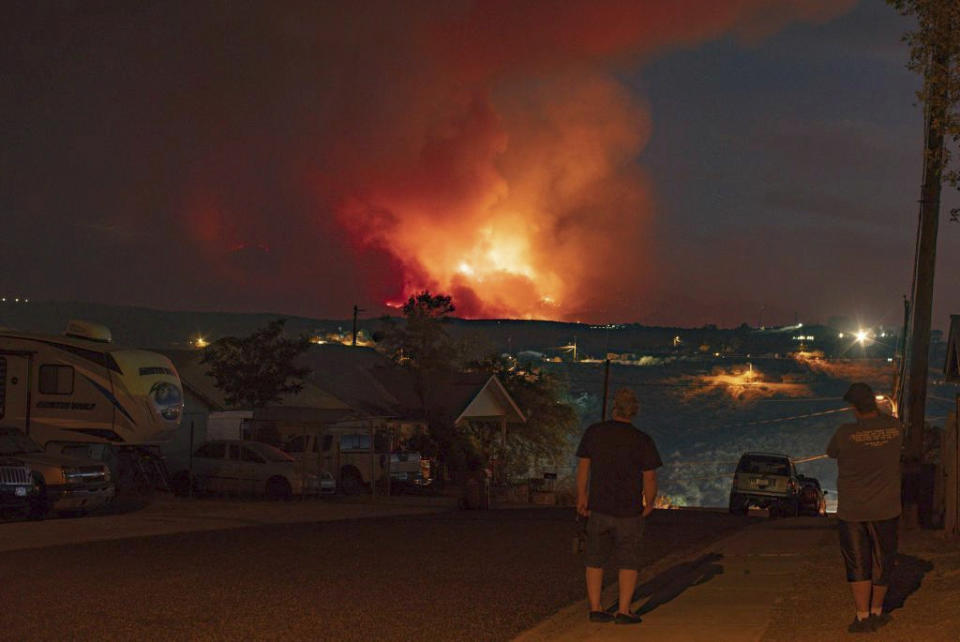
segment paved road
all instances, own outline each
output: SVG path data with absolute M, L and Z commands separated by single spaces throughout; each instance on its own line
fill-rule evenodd
M 0 553 L 0 584 L 3 596 L 0 614 L 0 637 L 7 639 L 165 639 L 506 640 L 583 597 L 581 559 L 571 553 L 572 510 L 539 508 L 447 513 L 307 524 L 274 525 L 108 541 Z M 717 513 L 657 511 L 648 524 L 645 554 L 651 561 L 681 549 L 696 549 L 743 525 L 744 520 Z

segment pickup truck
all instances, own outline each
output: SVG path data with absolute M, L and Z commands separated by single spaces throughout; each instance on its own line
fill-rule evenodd
M 30 503 L 36 491 L 31 475 L 30 467 L 22 461 L 16 458 L 0 456 L 0 511 L 5 517 L 7 513 L 20 513 L 28 511 Z
M 0 426 L 0 457 L 13 458 L 26 464 L 30 471 L 30 481 L 38 491 L 30 496 L 30 515 L 35 518 L 43 518 L 52 510 L 58 513 L 84 512 L 106 505 L 114 496 L 114 489 L 109 468 L 105 463 L 91 459 L 64 455 L 53 452 L 45 452 L 29 437 L 16 428 Z

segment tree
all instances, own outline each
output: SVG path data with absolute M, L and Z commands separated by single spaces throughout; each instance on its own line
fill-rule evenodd
M 211 366 L 207 374 L 215 379 L 217 387 L 224 392 L 227 405 L 257 410 L 272 404 L 281 404 L 283 394 L 296 394 L 302 390 L 302 380 L 311 370 L 293 365 L 296 357 L 306 351 L 310 344 L 305 335 L 293 340 L 283 335 L 285 320 L 279 319 L 243 338 L 227 337 L 217 340 L 204 350 L 201 362 Z
M 955 145 L 960 144 L 960 4 L 953 0 L 887 0 L 903 16 L 916 18 L 917 28 L 906 33 L 903 38 L 910 48 L 910 57 L 907 67 L 924 77 L 923 87 L 917 92 L 917 99 L 926 107 L 929 129 L 938 134 L 942 144 L 943 137 L 952 140 Z M 955 188 L 960 188 L 960 167 L 951 167 L 953 153 L 948 146 L 940 152 L 927 146 L 927 155 L 942 155 L 938 162 L 940 171 L 935 176 Z M 951 219 L 957 221 L 960 209 L 952 209 Z
M 568 386 L 560 376 L 544 369 L 517 364 L 512 360 L 496 356 L 490 356 L 475 366 L 478 370 L 497 376 L 526 418 L 526 422 L 511 427 L 507 436 L 505 452 L 501 450 L 499 428 L 486 424 L 472 424 L 469 429 L 474 440 L 484 455 L 498 454 L 504 459 L 504 470 L 508 478 L 524 475 L 539 460 L 547 459 L 552 460 L 563 455 L 572 446 L 572 440 L 579 430 L 579 419 L 576 409 L 568 398 Z
M 457 347 L 444 327 L 455 307 L 450 296 L 440 294 L 434 295 L 425 290 L 414 296 L 411 296 L 401 309 L 404 320 L 403 326 L 399 326 L 388 318 L 388 327 L 382 342 L 385 350 L 398 362 L 419 371 L 425 371 L 447 368 L 453 363 L 458 355 Z
M 908 450 L 912 459 L 918 461 L 922 452 L 932 304 L 941 190 L 943 181 L 955 187 L 960 183 L 960 170 L 950 168 L 951 151 L 945 140 L 960 142 L 960 115 L 957 110 L 960 99 L 960 4 L 953 0 L 888 0 L 902 15 L 916 18 L 917 28 L 903 37 L 910 47 L 909 68 L 922 74 L 924 82 L 917 95 L 925 110 L 925 150 L 920 213 L 911 300 L 911 340 L 909 346 L 909 367 L 906 381 L 905 418 L 909 425 Z M 953 210 L 951 216 L 955 221 L 959 211 Z

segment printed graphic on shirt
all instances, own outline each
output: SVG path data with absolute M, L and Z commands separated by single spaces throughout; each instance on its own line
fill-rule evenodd
M 900 432 L 899 428 L 895 427 L 887 427 L 878 429 L 862 430 L 851 433 L 849 437 L 850 440 L 867 446 L 876 447 L 882 446 L 895 439 L 899 438 Z

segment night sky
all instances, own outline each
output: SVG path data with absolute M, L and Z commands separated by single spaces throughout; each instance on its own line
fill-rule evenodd
M 911 24 L 879 0 L 729 0 L 517 2 L 141 2 L 80 0 L 73 2 L 6 2 L 0 5 L 0 294 L 43 300 L 79 300 L 174 309 L 263 311 L 344 319 L 356 302 L 374 315 L 421 287 L 451 293 L 464 317 L 525 317 L 688 325 L 817 322 L 839 314 L 868 324 L 901 322 L 903 295 L 909 292 L 922 153 L 922 115 L 913 96 L 920 80 L 904 68 L 908 52 L 899 37 Z M 934 327 L 946 327 L 948 313 L 960 313 L 960 225 L 942 223 Z M 947 189 L 943 215 L 960 200 Z

